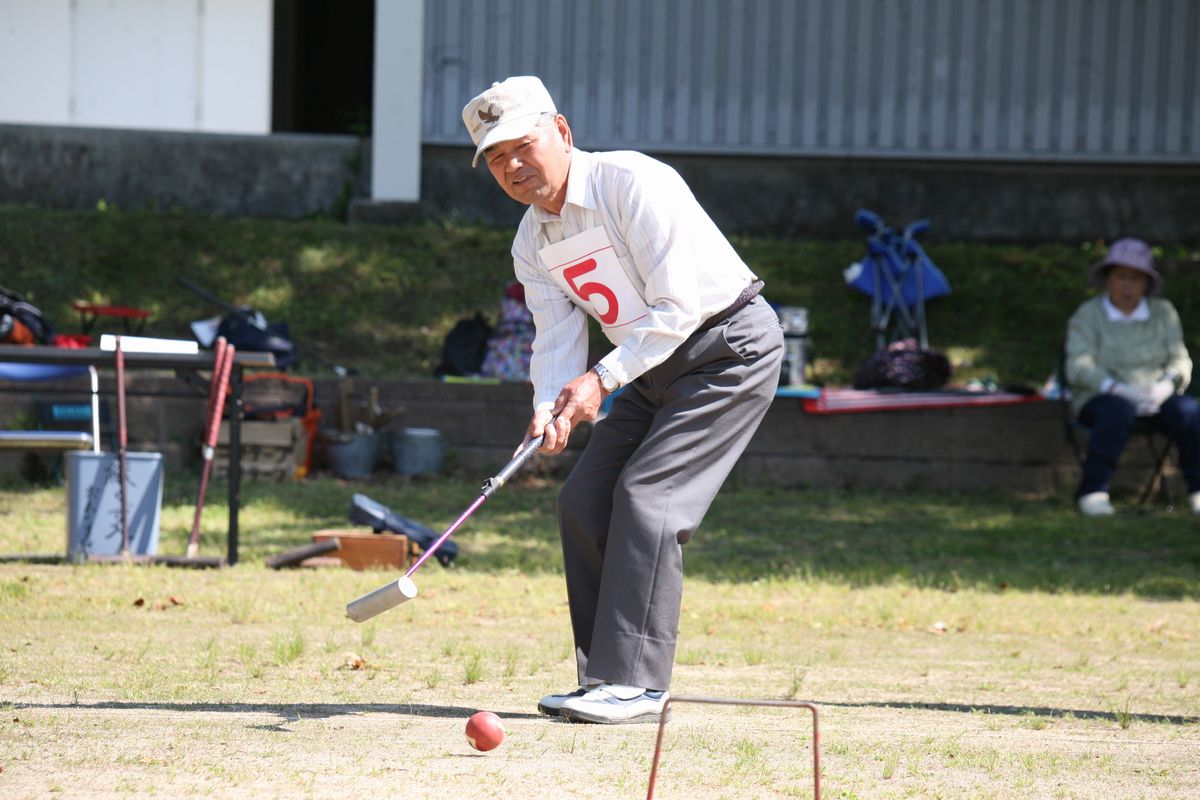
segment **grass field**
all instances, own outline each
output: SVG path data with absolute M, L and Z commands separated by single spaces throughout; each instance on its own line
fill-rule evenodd
M 569 687 L 575 671 L 552 512 L 555 484 L 528 480 L 505 488 L 464 526 L 459 563 L 447 570 L 432 562 L 417 575 L 421 597 L 361 627 L 343 617 L 345 602 L 387 580 L 388 574 L 331 569 L 273 572 L 262 558 L 305 540 L 320 527 L 343 526 L 350 495 L 360 490 L 435 528 L 449 523 L 476 494 L 478 482 L 454 479 L 412 483 L 393 478 L 363 485 L 316 479 L 303 484 L 247 484 L 242 565 L 206 573 L 157 567 L 0 564 L 0 797 L 180 797 L 185 796 L 644 798 L 654 743 L 654 726 L 596 727 L 552 722 L 535 714 L 539 695 Z M 676 693 L 809 700 L 820 706 L 824 797 L 1187 798 L 1200 796 L 1200 529 L 1193 518 L 1159 508 L 1100 521 L 1078 519 L 1065 499 L 978 495 L 796 492 L 740 488 L 724 492 L 685 556 L 689 571 L 673 689 Z M 811 725 L 805 712 L 679 705 L 669 726 L 656 798 L 811 797 Z M 0 490 L 0 553 L 63 551 L 63 490 L 10 485 Z M 194 484 L 182 479 L 167 483 L 160 553 L 182 553 Z M 509 731 L 505 744 L 488 755 L 473 752 L 462 735 L 467 717 L 477 708 L 497 711 Z M 226 510 L 216 503 L 206 511 L 206 552 L 219 554 Z

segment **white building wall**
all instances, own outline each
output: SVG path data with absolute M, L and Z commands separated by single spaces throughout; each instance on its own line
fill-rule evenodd
M 424 0 L 376 0 L 374 82 L 374 96 L 372 120 L 372 155 L 371 198 L 380 201 L 417 201 L 420 196 L 422 65 L 423 58 Z
M 0 122 L 51 123 L 66 123 L 70 96 L 71 60 L 70 56 L 71 26 L 68 0 L 0 0 Z
M 200 55 L 200 107 L 204 113 L 201 130 L 269 133 L 271 127 L 272 81 L 273 3 L 269 0 L 201 0 L 204 10 Z
M 242 133 L 270 132 L 272 16 L 272 0 L 0 0 L 0 122 Z

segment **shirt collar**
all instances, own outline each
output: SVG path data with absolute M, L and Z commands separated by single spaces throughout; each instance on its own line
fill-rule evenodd
M 1147 300 L 1143 298 L 1131 313 L 1127 315 L 1114 306 L 1106 293 L 1102 301 L 1108 320 L 1112 322 L 1126 322 L 1145 321 L 1149 320 L 1150 314 Z
M 574 148 L 568 173 L 566 194 L 564 205 L 573 205 L 590 209 L 595 209 L 595 194 L 591 174 L 592 160 L 591 153 Z M 561 215 L 555 215 L 538 206 L 531 207 L 536 221 L 542 224 L 559 220 Z

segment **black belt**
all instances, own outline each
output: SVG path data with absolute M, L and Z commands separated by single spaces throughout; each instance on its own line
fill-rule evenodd
M 706 331 L 728 319 L 749 304 L 761 291 L 764 286 L 763 280 L 757 279 L 742 290 L 736 299 L 729 306 L 715 314 L 706 320 L 696 329 L 700 332 Z

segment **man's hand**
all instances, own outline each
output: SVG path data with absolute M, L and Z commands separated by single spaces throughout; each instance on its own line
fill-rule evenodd
M 521 446 L 514 451 L 514 456 L 522 448 L 533 439 L 539 436 L 545 436 L 540 450 L 546 450 L 546 446 L 555 432 L 555 426 L 550 424 L 553 420 L 553 414 L 548 410 L 536 410 L 527 428 L 525 436 Z
M 541 448 L 542 452 L 553 454 L 561 452 L 566 447 L 571 431 L 576 424 L 595 419 L 605 395 L 596 372 L 590 370 L 565 384 L 551 411 L 536 411 L 526 431 L 525 443 L 541 434 L 545 437 Z

